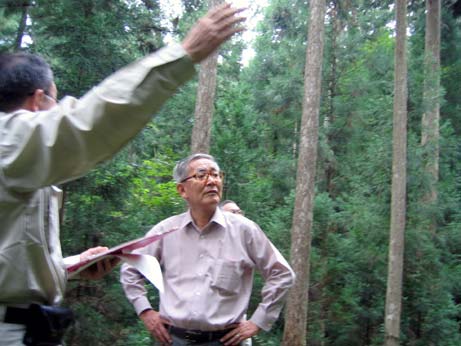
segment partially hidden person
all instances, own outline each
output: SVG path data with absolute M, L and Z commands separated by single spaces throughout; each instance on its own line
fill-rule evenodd
M 127 264 L 122 265 L 121 282 L 127 297 L 147 329 L 157 341 L 157 345 L 167 345 L 180 346 L 194 344 L 203 346 L 238 345 L 263 330 L 269 331 L 280 314 L 286 294 L 294 282 L 295 275 L 287 262 L 256 223 L 240 215 L 222 211 L 218 206 L 222 195 L 223 175 L 216 160 L 210 155 L 198 153 L 190 156 L 179 162 L 174 169 L 173 177 L 177 185 L 177 191 L 187 203 L 189 209 L 184 213 L 173 216 L 155 225 L 147 234 L 161 233 L 174 228 L 178 230 L 138 251 L 140 253 L 155 256 L 159 261 L 163 270 L 164 292 L 160 294 L 160 311 L 154 310 L 147 297 L 144 279 L 137 269 Z M 253 284 L 253 276 L 255 269 L 261 273 L 265 282 L 261 292 L 262 300 L 248 320 L 242 319 L 247 311 Z

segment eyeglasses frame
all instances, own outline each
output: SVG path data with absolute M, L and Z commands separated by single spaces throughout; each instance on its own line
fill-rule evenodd
M 203 180 L 197 178 L 198 172 L 181 180 L 180 183 L 183 183 L 191 179 L 195 179 L 199 181 L 202 181 L 206 183 L 210 177 L 212 173 L 215 173 L 215 171 L 209 170 L 207 170 L 205 174 L 205 176 Z M 218 171 L 218 177 L 213 179 L 218 179 L 222 181 L 224 179 L 225 173 L 222 171 Z

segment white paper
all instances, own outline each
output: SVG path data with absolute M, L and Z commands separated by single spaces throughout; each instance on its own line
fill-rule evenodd
M 153 256 L 148 255 L 132 254 L 125 254 L 116 256 L 125 262 L 134 267 L 147 279 L 158 289 L 160 293 L 164 293 L 164 287 L 163 278 L 160 265 L 157 259 Z

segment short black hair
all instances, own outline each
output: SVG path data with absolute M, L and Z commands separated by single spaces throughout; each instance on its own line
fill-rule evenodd
M 48 93 L 53 81 L 53 73 L 48 63 L 41 57 L 36 54 L 22 53 L 4 53 L 0 54 L 0 111 L 7 112 L 12 111 L 19 107 L 29 95 L 33 94 L 38 89 L 42 89 Z

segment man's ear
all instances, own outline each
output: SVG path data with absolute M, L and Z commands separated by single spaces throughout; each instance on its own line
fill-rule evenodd
M 36 112 L 40 110 L 40 105 L 43 101 L 43 99 L 45 96 L 44 90 L 40 89 L 36 89 L 33 93 L 33 94 L 27 97 L 22 106 L 25 109 L 34 112 Z
M 182 183 L 180 183 L 176 185 L 177 191 L 181 196 L 183 199 L 187 200 L 187 193 L 185 187 Z

